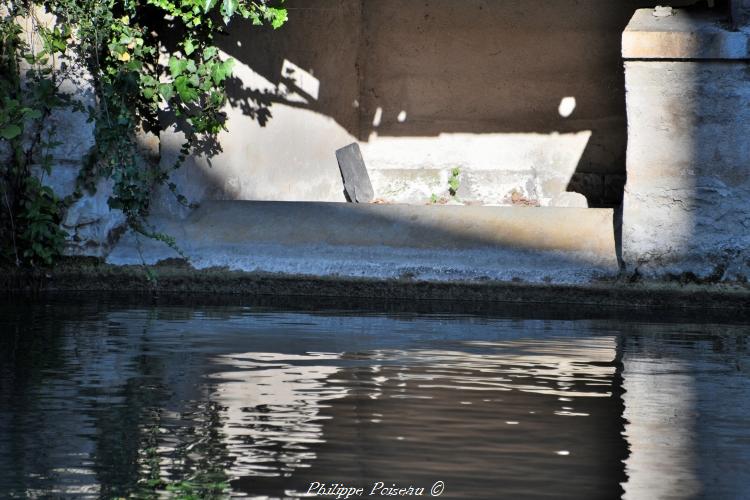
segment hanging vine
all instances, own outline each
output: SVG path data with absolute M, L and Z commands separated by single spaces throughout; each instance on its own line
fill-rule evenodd
M 270 25 L 277 29 L 287 21 L 287 13 L 280 0 L 54 0 L 27 1 L 0 0 L 0 156 L 10 158 L 0 164 L 0 232 L 1 242 L 0 260 L 20 267 L 50 265 L 63 248 L 65 235 L 58 224 L 64 207 L 94 189 L 99 178 L 112 179 L 113 188 L 109 206 L 122 211 L 132 229 L 175 246 L 173 240 L 152 230 L 146 222 L 155 185 L 166 185 L 183 205 L 188 202 L 169 181 L 171 170 L 179 168 L 201 139 L 225 129 L 226 79 L 232 74 L 233 59 L 224 58 L 215 44 L 215 36 L 225 32 L 236 16 L 251 20 L 254 25 Z M 51 113 L 64 108 L 85 112 L 95 124 L 95 146 L 88 152 L 73 195 L 62 201 L 42 180 L 52 172 L 55 130 L 46 125 Z M 175 164 L 165 167 L 144 162 L 138 150 L 138 136 L 145 133 L 157 133 L 177 123 L 186 135 Z M 81 68 L 96 97 L 93 104 L 87 105 L 60 90 L 62 82 L 74 77 Z

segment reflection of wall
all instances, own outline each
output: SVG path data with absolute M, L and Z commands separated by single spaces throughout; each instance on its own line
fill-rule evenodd
M 335 383 L 352 388 L 346 398 L 334 401 L 320 413 L 330 418 L 324 421 L 322 442 L 312 447 L 317 457 L 308 468 L 296 470 L 285 486 L 302 493 L 312 481 L 334 483 L 344 477 L 347 483 L 366 486 L 376 479 L 398 484 L 430 485 L 439 479 L 445 481 L 449 498 L 615 498 L 625 477 L 621 466 L 626 454 L 622 435 L 621 400 L 616 385 L 617 340 L 612 336 L 558 336 L 565 327 L 555 328 L 557 334 L 536 329 L 530 335 L 531 322 L 524 322 L 515 335 L 501 341 L 458 342 L 420 349 L 375 351 L 371 358 L 386 360 L 385 364 L 347 368 L 336 374 Z M 478 325 L 461 325 L 473 333 Z M 457 326 L 449 322 L 437 331 Z M 545 471 L 542 482 L 538 471 Z
M 623 434 L 628 442 L 630 454 L 625 463 L 628 480 L 624 485 L 625 499 L 746 498 L 750 475 L 750 452 L 747 445 L 750 426 L 750 410 L 748 369 L 750 360 L 746 346 L 745 326 L 705 325 L 689 327 L 678 324 L 634 324 L 623 327 L 623 379 L 626 426 Z
M 289 474 L 300 468 L 309 467 L 309 462 L 316 459 L 315 453 L 308 448 L 313 444 L 324 441 L 321 411 L 332 400 L 345 397 L 349 389 L 335 386 L 328 387 L 326 381 L 340 370 L 334 366 L 306 365 L 301 363 L 328 362 L 338 359 L 341 355 L 327 354 L 289 355 L 274 353 L 246 353 L 220 356 L 217 360 L 231 366 L 232 371 L 214 374 L 216 399 L 223 410 L 223 431 L 228 443 L 228 452 L 233 464 L 228 474 L 234 477 L 276 477 L 281 472 Z
M 232 86 L 229 132 L 221 135 L 222 154 L 214 158 L 211 169 L 201 160 L 179 174 L 188 194 L 198 199 L 222 198 L 344 201 L 333 150 L 359 138 L 379 196 L 396 201 L 422 201 L 445 190 L 448 170 L 459 165 L 467 174 L 464 197 L 490 203 L 503 203 L 512 190 L 547 204 L 554 195 L 569 188 L 586 194 L 592 204 L 616 203 L 623 182 L 626 129 L 619 39 L 635 5 L 618 1 L 517 0 L 498 2 L 490 0 L 432 0 L 427 2 L 332 0 L 290 0 L 290 22 L 278 32 L 259 30 L 238 22 L 221 47 L 239 62 L 239 80 Z M 167 139 L 162 150 L 168 154 L 173 144 Z

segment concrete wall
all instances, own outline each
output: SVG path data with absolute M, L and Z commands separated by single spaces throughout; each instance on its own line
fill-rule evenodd
M 488 204 L 509 204 L 513 198 L 552 205 L 556 195 L 567 190 L 583 192 L 592 206 L 618 204 L 622 194 L 627 136 L 619 36 L 637 6 L 652 2 L 609 0 L 486 0 L 406 2 L 402 0 L 289 0 L 290 22 L 279 31 L 257 29 L 242 23 L 233 24 L 230 36 L 220 42 L 225 52 L 240 62 L 232 88 L 229 131 L 220 137 L 221 152 L 209 162 L 199 159 L 179 174 L 178 182 L 193 199 L 240 199 L 344 201 L 334 150 L 359 139 L 378 197 L 394 202 L 426 203 L 432 193 L 445 194 L 449 169 L 460 167 L 464 170 L 462 198 Z M 168 160 L 176 147 L 174 137 L 163 137 L 163 152 Z

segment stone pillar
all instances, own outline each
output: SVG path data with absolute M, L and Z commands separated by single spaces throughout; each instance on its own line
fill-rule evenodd
M 750 29 L 742 26 L 734 32 L 725 15 L 716 12 L 694 13 L 678 10 L 672 11 L 638 10 L 623 35 L 623 55 L 625 62 L 629 140 L 627 158 L 627 183 L 624 196 L 622 245 L 624 262 L 630 272 L 637 271 L 648 276 L 692 273 L 701 278 L 732 280 L 750 276 L 750 36 Z
M 750 22 L 750 0 L 731 0 L 731 10 L 734 24 L 736 28 L 747 27 Z

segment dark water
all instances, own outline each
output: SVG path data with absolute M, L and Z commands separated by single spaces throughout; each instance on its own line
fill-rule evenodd
M 487 499 L 548 498 L 598 499 L 603 498 L 750 498 L 750 361 L 747 323 L 704 318 L 665 318 L 658 313 L 642 318 L 623 312 L 532 309 L 461 314 L 439 304 L 417 313 L 385 307 L 353 312 L 301 302 L 294 306 L 224 305 L 123 305 L 111 300 L 49 300 L 41 302 L 6 301 L 0 308 L 0 498 L 221 498 L 232 497 L 285 498 L 303 495 L 316 483 L 364 489 L 360 497 L 381 498 L 393 486 L 429 496 L 433 486 L 446 498 Z

